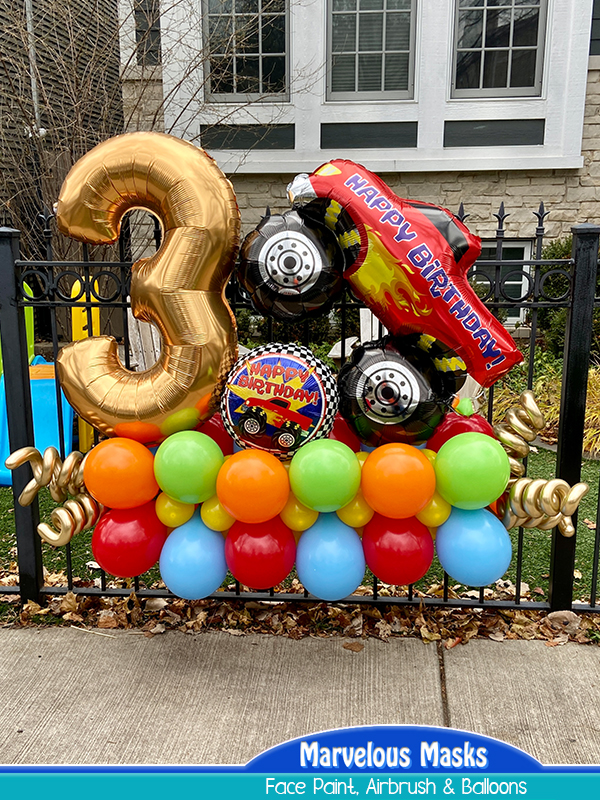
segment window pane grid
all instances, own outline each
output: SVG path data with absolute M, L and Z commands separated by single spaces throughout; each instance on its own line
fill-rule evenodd
M 330 19 L 331 28 L 330 39 L 331 45 L 330 90 L 333 95 L 344 93 L 365 96 L 391 92 L 408 96 L 410 85 L 409 69 L 412 41 L 413 0 L 337 0 L 332 0 Z
M 287 88 L 286 43 L 287 35 L 287 21 L 284 0 L 209 0 L 207 18 L 210 82 L 211 95 L 284 94 Z
M 542 33 L 541 16 L 543 10 L 541 0 L 460 0 L 457 10 L 456 40 L 455 90 L 460 94 L 467 92 L 473 94 L 530 94 L 539 93 L 541 78 L 540 62 L 541 58 L 541 37 Z

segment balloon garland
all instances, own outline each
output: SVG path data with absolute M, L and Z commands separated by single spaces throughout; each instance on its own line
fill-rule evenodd
M 133 207 L 146 208 L 161 219 L 165 239 L 154 257 L 134 263 L 131 293 L 133 313 L 158 327 L 164 341 L 159 362 L 145 373 L 131 373 L 119 362 L 115 340 L 97 336 L 68 345 L 59 354 L 58 374 L 66 396 L 79 414 L 107 437 L 85 457 L 75 452 L 62 463 L 53 447 L 43 455 L 28 447 L 9 456 L 10 469 L 29 461 L 35 476 L 18 500 L 25 505 L 46 484 L 57 503 L 75 495 L 51 515 L 57 531 L 41 524 L 39 534 L 52 545 L 66 544 L 74 534 L 95 526 L 91 550 L 102 568 L 120 577 L 133 577 L 158 562 L 163 580 L 171 592 L 192 600 L 214 593 L 230 570 L 238 582 L 265 590 L 285 579 L 294 565 L 305 588 L 320 599 L 338 600 L 352 593 L 362 581 L 366 565 L 385 583 L 404 585 L 420 580 L 431 566 L 435 548 L 442 566 L 456 581 L 484 587 L 503 575 L 513 555 L 507 529 L 516 524 L 574 533 L 570 517 L 587 491 L 585 484 L 524 479 L 521 460 L 545 422 L 530 392 L 495 430 L 476 414 L 469 418 L 453 411 L 455 395 L 469 373 L 488 387 L 523 358 L 508 333 L 480 302 L 465 277 L 480 252 L 480 241 L 445 208 L 397 198 L 378 177 L 351 161 L 336 160 L 294 180 L 287 189 L 294 209 L 282 215 L 267 215 L 242 244 L 239 278 L 257 310 L 283 320 L 305 319 L 328 313 L 345 280 L 390 331 L 388 337 L 358 346 L 336 378 L 306 347 L 279 343 L 260 346 L 236 362 L 235 320 L 223 296 L 238 249 L 239 214 L 231 185 L 206 152 L 164 134 L 140 133 L 116 137 L 94 148 L 74 166 L 61 189 L 57 219 L 62 232 L 86 242 L 115 242 L 123 215 Z

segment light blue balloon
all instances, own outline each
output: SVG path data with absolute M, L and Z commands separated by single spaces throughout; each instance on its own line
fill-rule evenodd
M 474 587 L 487 586 L 502 577 L 508 568 L 512 555 L 512 547 L 509 535 L 501 521 L 487 509 L 466 510 L 453 508 L 447 521 L 437 528 L 436 547 L 439 560 L 446 572 L 457 582 Z
M 296 567 L 299 579 L 309 592 L 320 599 L 330 601 L 339 600 L 351 594 L 360 584 L 364 576 L 365 568 L 365 560 L 361 541 L 356 531 L 343 523 L 335 513 L 321 513 L 317 522 L 303 533 L 298 542 L 296 558 Z
M 227 573 L 227 567 L 225 559 L 225 542 L 221 533 L 209 529 L 203 522 L 198 508 L 190 520 L 172 531 L 169 535 L 162 549 L 159 562 L 161 576 L 168 589 L 179 597 L 190 600 L 202 599 L 215 591 L 221 585 Z

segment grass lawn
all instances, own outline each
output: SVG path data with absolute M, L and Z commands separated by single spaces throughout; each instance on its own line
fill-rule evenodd
M 583 523 L 585 519 L 596 521 L 600 461 L 584 460 L 582 467 L 582 480 L 590 484 L 590 492 L 580 506 L 576 551 L 574 599 L 589 600 L 592 575 L 595 532 Z M 523 532 L 523 554 L 522 581 L 529 585 L 532 600 L 547 600 L 551 545 L 551 532 L 534 530 Z M 12 490 L 0 487 L 0 570 L 6 571 L 16 559 L 16 542 Z M 91 549 L 91 531 L 74 537 L 71 547 L 73 575 L 84 580 L 92 580 L 99 577 L 100 571 L 86 568 L 86 563 L 93 560 Z M 555 453 L 541 450 L 531 454 L 529 461 L 529 476 L 549 478 L 554 477 L 555 463 Z M 67 572 L 67 548 L 56 548 L 43 544 L 43 565 L 49 573 Z M 418 586 L 424 588 L 441 581 L 443 574 L 441 567 L 435 557 L 432 567 Z M 49 522 L 54 503 L 46 489 L 40 493 L 40 517 Z M 511 534 L 513 542 L 513 560 L 505 577 L 514 583 L 516 579 L 516 557 L 518 533 L 515 529 Z M 160 579 L 157 567 L 141 579 L 144 584 L 150 586 Z M 228 575 L 227 582 L 232 580 Z

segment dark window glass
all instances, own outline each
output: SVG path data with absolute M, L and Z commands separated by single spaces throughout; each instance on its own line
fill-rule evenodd
M 281 53 L 285 52 L 285 18 L 280 15 L 275 16 L 265 16 L 262 29 L 262 53 Z
M 408 53 L 387 53 L 385 57 L 385 68 L 384 89 L 387 91 L 400 91 L 407 90 L 409 78 L 409 58 Z
M 458 48 L 467 48 L 480 47 L 482 42 L 483 22 L 483 11 L 477 10 L 469 10 L 465 11 L 461 11 L 459 15 L 458 28 Z
M 216 16 L 209 19 L 209 44 L 211 52 L 216 54 L 221 53 L 226 53 L 231 46 L 232 38 L 232 19 L 228 16 Z
M 483 87 L 490 88 L 505 87 L 507 83 L 508 61 L 509 50 L 495 50 L 485 52 Z
M 236 59 L 236 84 L 238 93 L 258 93 L 260 90 L 260 59 L 257 57 L 242 57 L 238 56 Z
M 456 87 L 459 89 L 471 89 L 478 88 L 480 84 L 481 51 L 475 51 L 471 52 L 462 52 L 458 54 L 457 65 Z
M 510 82 L 512 87 L 532 86 L 535 78 L 536 50 L 515 50 L 512 55 L 511 78 Z
M 385 48 L 389 51 L 404 50 L 408 52 L 410 45 L 410 15 L 403 13 L 389 13 L 386 17 L 386 31 Z
M 590 45 L 590 55 L 600 55 L 600 0 L 594 0 L 592 16 L 592 27 Z
M 359 49 L 361 52 L 374 50 L 381 51 L 383 48 L 383 14 L 359 14 Z
M 287 84 L 286 53 L 287 21 L 285 10 L 285 0 L 209 0 L 208 27 L 208 45 L 211 56 L 210 90 L 213 95 L 258 94 L 280 94 L 286 92 Z M 227 57 L 220 60 L 214 59 L 215 54 Z
M 354 50 L 356 45 L 356 15 L 342 14 L 334 15 L 332 25 L 332 48 L 334 53 Z
M 410 88 L 412 21 L 412 12 L 414 8 L 414 0 L 331 0 L 331 41 L 330 86 L 333 93 L 355 93 L 408 92 Z
M 213 92 L 218 93 L 234 93 L 233 59 L 227 58 L 219 59 L 213 58 L 210 63 L 211 73 L 211 84 Z
M 209 13 L 230 13 L 232 10 L 232 0 L 209 0 L 209 5 L 208 7 Z
M 501 10 L 488 10 L 487 14 L 485 47 L 489 48 L 496 47 L 507 47 L 510 43 L 511 15 L 510 9 L 505 9 Z
M 273 57 L 267 56 L 263 58 L 263 83 L 266 91 L 276 93 L 285 92 L 285 76 L 286 72 L 285 65 L 285 57 L 281 56 Z
M 524 9 L 515 9 L 514 18 L 513 46 L 517 47 L 524 46 L 534 46 L 537 44 L 539 15 L 539 10 L 534 8 Z
M 332 92 L 354 92 L 356 89 L 356 79 L 355 75 L 356 63 L 356 59 L 355 55 L 334 55 L 332 62 Z
M 542 23 L 546 0 L 469 0 L 459 0 L 456 13 L 456 68 L 454 84 L 456 91 L 471 95 L 481 89 L 481 94 L 489 96 L 516 95 L 533 95 L 541 90 L 541 78 L 540 61 L 542 57 L 543 32 Z
M 159 4 L 157 0 L 134 0 L 134 12 L 136 35 L 136 59 L 138 66 L 161 64 L 161 50 Z
M 382 87 L 382 54 L 359 54 L 358 61 L 358 91 L 380 91 Z

